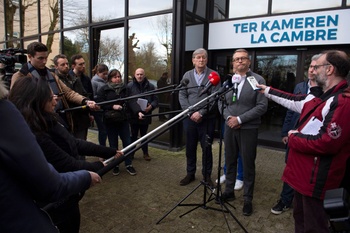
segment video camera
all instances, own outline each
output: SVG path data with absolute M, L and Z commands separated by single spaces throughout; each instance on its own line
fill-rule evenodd
M 27 50 L 23 49 L 19 49 L 9 48 L 10 49 L 6 49 L 0 50 L 0 61 L 1 65 L 0 72 L 1 76 L 3 76 L 3 80 L 5 83 L 8 88 L 11 84 L 11 80 L 12 76 L 16 71 L 16 63 L 20 63 L 22 65 L 27 62 L 27 55 L 26 57 Z

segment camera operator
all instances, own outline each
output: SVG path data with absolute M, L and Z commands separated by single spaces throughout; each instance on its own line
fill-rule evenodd
M 11 88 L 18 79 L 23 77 L 28 76 L 38 79 L 42 79 L 47 80 L 48 84 L 55 95 L 59 96 L 63 95 L 58 104 L 56 110 L 61 110 L 69 107 L 68 102 L 75 104 L 82 105 L 87 105 L 91 110 L 95 110 L 99 108 L 94 101 L 91 101 L 87 98 L 75 92 L 68 87 L 58 78 L 56 74 L 50 72 L 46 65 L 48 57 L 48 48 L 43 43 L 39 42 L 33 42 L 28 45 L 27 50 L 28 54 L 29 62 L 25 63 L 20 70 L 13 75 L 10 88 Z M 73 132 L 73 122 L 71 114 L 67 113 L 66 114 L 67 127 Z

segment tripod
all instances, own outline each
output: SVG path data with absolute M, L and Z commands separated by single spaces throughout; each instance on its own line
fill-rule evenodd
M 223 201 L 221 198 L 221 189 L 220 178 L 221 170 L 222 142 L 222 137 L 221 128 L 220 127 L 220 138 L 219 151 L 218 174 L 218 183 L 215 195 L 215 189 L 210 188 L 207 179 L 207 175 L 204 175 L 204 181 L 202 181 L 188 194 L 183 198 L 155 224 L 158 224 L 175 209 L 179 206 L 194 206 L 194 208 L 179 216 L 180 218 L 197 209 L 201 207 L 206 210 L 210 209 L 213 210 L 220 211 L 223 213 L 226 224 L 231 233 L 231 230 L 227 219 L 224 213 L 229 213 L 230 215 L 238 224 L 243 230 L 244 232 L 248 232 L 244 227 L 225 204 L 226 203 L 235 209 L 235 207 L 228 203 Z M 201 203 L 187 204 L 183 204 L 184 201 L 195 192 L 200 186 L 204 185 L 203 200 Z M 205 164 L 204 170 L 206 173 L 206 151 L 210 145 L 210 137 L 206 134 L 206 144 L 204 156 L 204 166 Z M 220 204 L 221 209 L 207 206 L 206 204 L 214 200 L 218 204 Z M 222 92 L 224 94 L 220 94 L 214 99 L 215 103 L 219 98 L 231 90 L 230 89 Z M 209 197 L 207 199 L 208 188 L 212 191 Z M 221 108 L 223 113 L 224 106 L 224 102 L 223 100 Z M 221 127 L 222 117 L 220 117 L 220 126 Z M 207 106 L 209 113 L 209 102 Z

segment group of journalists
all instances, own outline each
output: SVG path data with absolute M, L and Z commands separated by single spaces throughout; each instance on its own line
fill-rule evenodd
M 48 48 L 40 42 L 34 42 L 28 45 L 28 61 L 12 78 L 10 90 L 0 83 L 0 121 L 2 132 L 0 137 L 1 211 L 0 224 L 3 232 L 79 232 L 80 224 L 79 201 L 87 189 L 101 182 L 98 172 L 106 165 L 103 159 L 124 157 L 125 167 L 131 176 L 137 173 L 132 164 L 134 152 L 126 156 L 118 147 L 119 136 L 124 148 L 147 133 L 152 117 L 147 117 L 158 105 L 157 94 L 150 94 L 155 88 L 147 79 L 142 68 L 136 70 L 132 81 L 124 85 L 119 70 L 110 70 L 104 65 L 97 65 L 94 70 L 95 75 L 91 81 L 84 74 L 84 60 L 82 56 L 76 56 L 70 71 L 67 58 L 63 55 L 56 56 L 54 60 L 56 71 L 52 72 L 46 67 Z M 250 57 L 246 49 L 237 49 L 232 55 L 232 65 L 235 76 L 240 80 L 228 78 L 225 83 L 231 88 L 218 101 L 204 102 L 191 112 L 183 122 L 186 138 L 186 176 L 179 181 L 181 186 L 187 185 L 195 180 L 198 142 L 202 150 L 202 176 L 207 185 L 215 187 L 211 179 L 213 160 L 211 144 L 213 140 L 217 111 L 224 117 L 225 190 L 220 194 L 219 203 L 234 201 L 237 182 L 237 165 L 244 173 L 239 189 L 243 187 L 243 216 L 253 215 L 253 197 L 255 181 L 255 161 L 257 153 L 258 131 L 262 115 L 266 113 L 269 98 L 288 109 L 283 128 L 283 142 L 287 145 L 285 169 L 282 176 L 283 186 L 280 199 L 270 212 L 278 215 L 292 206 L 296 232 L 329 232 L 329 217 L 322 205 L 326 191 L 342 187 L 348 187 L 347 168 L 350 152 L 350 125 L 347 121 L 350 111 L 350 89 L 346 80 L 350 69 L 350 60 L 345 52 L 336 50 L 325 51 L 313 57 L 308 72 L 308 80 L 297 85 L 292 94 L 267 86 L 264 78 L 250 70 Z M 208 86 L 208 79 L 215 71 L 207 67 L 208 55 L 205 49 L 200 48 L 193 52 L 192 60 L 194 68 L 185 73 L 186 87 L 179 90 L 179 102 L 183 111 L 222 89 L 219 85 Z M 93 118 L 99 127 L 99 145 L 86 141 L 88 125 L 81 126 L 83 116 L 89 123 Z M 141 145 L 144 160 L 150 161 L 147 142 Z M 99 156 L 100 160 L 93 162 L 86 161 L 83 156 Z M 246 80 L 253 77 L 258 83 L 255 88 Z M 112 170 L 114 175 L 119 175 L 119 165 Z M 77 111 L 64 111 L 74 106 L 79 107 Z M 143 98 L 144 107 L 138 102 Z M 78 106 L 88 106 L 89 112 L 84 108 Z M 110 147 L 106 146 L 107 136 Z M 127 99 L 131 96 L 139 97 Z

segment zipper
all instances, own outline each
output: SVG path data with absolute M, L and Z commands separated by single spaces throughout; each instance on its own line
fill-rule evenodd
M 314 166 L 313 166 L 310 180 L 310 184 L 314 183 L 313 182 L 314 175 L 316 167 L 317 161 L 317 157 L 314 157 Z

